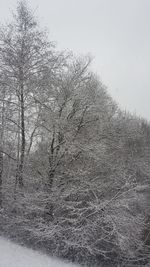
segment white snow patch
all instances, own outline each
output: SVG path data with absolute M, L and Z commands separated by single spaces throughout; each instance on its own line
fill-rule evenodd
M 0 238 L 0 267 L 75 267 L 75 265 L 63 262 L 59 260 L 55 259 L 53 259 L 47 256 L 27 248 L 23 247 L 22 247 L 11 242 L 6 240 L 7 239 Z

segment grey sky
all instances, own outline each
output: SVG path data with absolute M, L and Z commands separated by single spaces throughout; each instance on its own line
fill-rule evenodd
M 107 86 L 110 93 L 120 106 L 145 117 L 150 120 L 150 107 L 149 103 L 150 93 L 150 0 L 28 0 L 31 7 L 35 10 L 41 24 L 49 29 L 50 33 L 50 38 L 58 42 L 58 47 L 72 50 L 77 54 L 84 54 L 89 53 L 94 56 L 93 68 L 100 76 L 103 83 Z M 0 15 L 1 21 L 8 19 L 10 14 L 10 10 L 15 8 L 17 0 L 0 0 Z

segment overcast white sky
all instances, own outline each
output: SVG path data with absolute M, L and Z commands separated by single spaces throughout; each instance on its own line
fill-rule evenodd
M 57 41 L 59 48 L 71 49 L 77 54 L 84 54 L 89 53 L 94 56 L 93 68 L 100 76 L 102 81 L 108 88 L 108 90 L 115 100 L 124 108 L 146 118 L 150 120 L 150 106 L 149 102 L 150 98 L 150 0 L 28 0 L 29 5 L 34 9 L 42 25 L 49 29 L 51 39 Z M 2 22 L 7 21 L 10 15 L 10 11 L 16 7 L 16 0 L 0 0 L 0 19 Z

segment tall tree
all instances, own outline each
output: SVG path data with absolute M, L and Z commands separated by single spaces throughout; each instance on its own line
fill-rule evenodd
M 34 111 L 35 106 L 34 95 L 38 93 L 41 87 L 44 87 L 47 81 L 48 75 L 52 78 L 54 70 L 62 63 L 62 56 L 57 54 L 54 52 L 55 48 L 54 44 L 47 41 L 47 36 L 45 31 L 40 31 L 32 13 L 25 2 L 22 1 L 18 3 L 17 11 L 13 18 L 14 18 L 12 23 L 2 28 L 0 34 L 1 39 L 0 44 L 0 72 L 2 72 L 8 87 L 13 96 L 12 98 L 18 107 L 18 119 L 16 118 L 12 121 L 18 128 L 18 138 L 21 142 L 18 142 L 18 161 L 16 175 L 16 179 L 19 186 L 23 188 L 23 173 L 26 149 L 27 145 L 26 136 L 32 133 L 26 126 L 26 119 L 31 115 L 31 111 Z
M 40 108 L 40 114 L 39 127 L 45 152 L 47 155 L 47 168 L 48 186 L 52 187 L 56 170 L 63 166 L 64 170 L 66 163 L 73 162 L 82 154 L 88 153 L 92 145 L 92 150 L 96 150 L 102 130 L 100 132 L 100 127 L 102 128 L 102 124 L 113 116 L 116 109 L 115 105 L 109 96 L 108 96 L 104 87 L 98 80 L 96 76 L 89 70 L 89 67 L 91 60 L 90 58 L 69 58 L 68 64 L 56 79 L 53 88 L 49 87 L 47 88 L 46 97 L 42 95 L 37 97 L 36 100 Z

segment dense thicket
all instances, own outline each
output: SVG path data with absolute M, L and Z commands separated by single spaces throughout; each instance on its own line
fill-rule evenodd
M 70 53 L 57 51 L 55 43 L 48 41 L 48 37 L 45 31 L 41 31 L 30 10 L 24 2 L 20 2 L 11 24 L 1 27 L 0 34 L 0 163 L 0 233 L 6 235 L 17 241 L 47 252 L 87 266 L 130 266 L 134 265 L 144 266 L 150 259 L 149 213 L 150 189 L 150 126 L 147 121 L 122 111 L 118 107 L 108 94 L 105 87 L 90 69 L 90 57 L 77 58 Z

